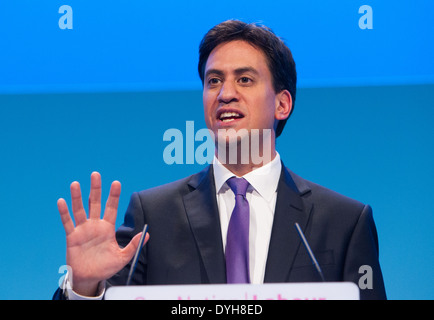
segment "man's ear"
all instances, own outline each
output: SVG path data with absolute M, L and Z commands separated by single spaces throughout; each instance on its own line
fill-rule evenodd
M 284 120 L 288 118 L 292 111 L 293 107 L 293 102 L 292 97 L 289 91 L 287 90 L 283 90 L 278 94 L 276 96 L 275 120 Z

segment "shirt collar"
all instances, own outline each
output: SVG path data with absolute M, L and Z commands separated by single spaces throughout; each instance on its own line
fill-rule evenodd
M 267 200 L 270 200 L 277 188 L 281 172 L 282 167 L 279 153 L 276 152 L 276 157 L 270 162 L 250 172 L 243 176 L 258 193 Z M 214 156 L 213 165 L 213 170 L 214 174 L 216 191 L 219 193 L 227 180 L 228 179 L 236 175 L 229 170 Z

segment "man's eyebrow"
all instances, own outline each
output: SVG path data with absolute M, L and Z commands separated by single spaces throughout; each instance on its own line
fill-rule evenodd
M 256 75 L 260 74 L 259 73 L 255 68 L 251 67 L 242 67 L 234 70 L 234 73 L 237 75 L 239 75 L 250 72 Z
M 256 75 L 260 74 L 259 73 L 255 68 L 251 67 L 241 67 L 236 69 L 232 72 L 236 75 L 239 75 L 250 72 Z M 223 76 L 224 74 L 225 73 L 221 70 L 217 69 L 208 69 L 205 74 L 205 78 L 209 76 L 210 74 L 214 74 L 219 76 Z
M 223 76 L 224 74 L 224 72 L 218 69 L 211 69 L 207 70 L 205 74 L 205 78 L 209 76 L 211 74 L 220 75 L 218 76 Z

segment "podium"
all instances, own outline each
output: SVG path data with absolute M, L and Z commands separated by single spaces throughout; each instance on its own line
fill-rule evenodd
M 192 285 L 126 286 L 116 286 L 108 288 L 105 295 L 105 300 L 360 300 L 359 289 L 355 283 L 349 282 L 318 282 L 314 283 L 286 283 L 252 284 L 222 284 L 206 285 L 202 284 Z

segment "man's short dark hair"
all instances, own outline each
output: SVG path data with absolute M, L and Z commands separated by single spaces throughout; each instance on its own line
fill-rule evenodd
M 290 92 L 292 99 L 293 106 L 294 106 L 296 95 L 296 85 L 297 77 L 295 63 L 290 50 L 279 37 L 277 37 L 271 29 L 265 26 L 254 23 L 249 24 L 238 20 L 227 20 L 217 25 L 208 31 L 202 40 L 199 47 L 199 56 L 198 71 L 203 85 L 205 68 L 208 57 L 214 48 L 223 43 L 238 40 L 242 40 L 247 42 L 264 53 L 267 59 L 269 69 L 272 75 L 273 83 L 272 83 L 276 94 L 286 89 Z M 286 123 L 287 119 L 279 121 L 276 130 L 276 138 L 280 135 Z

